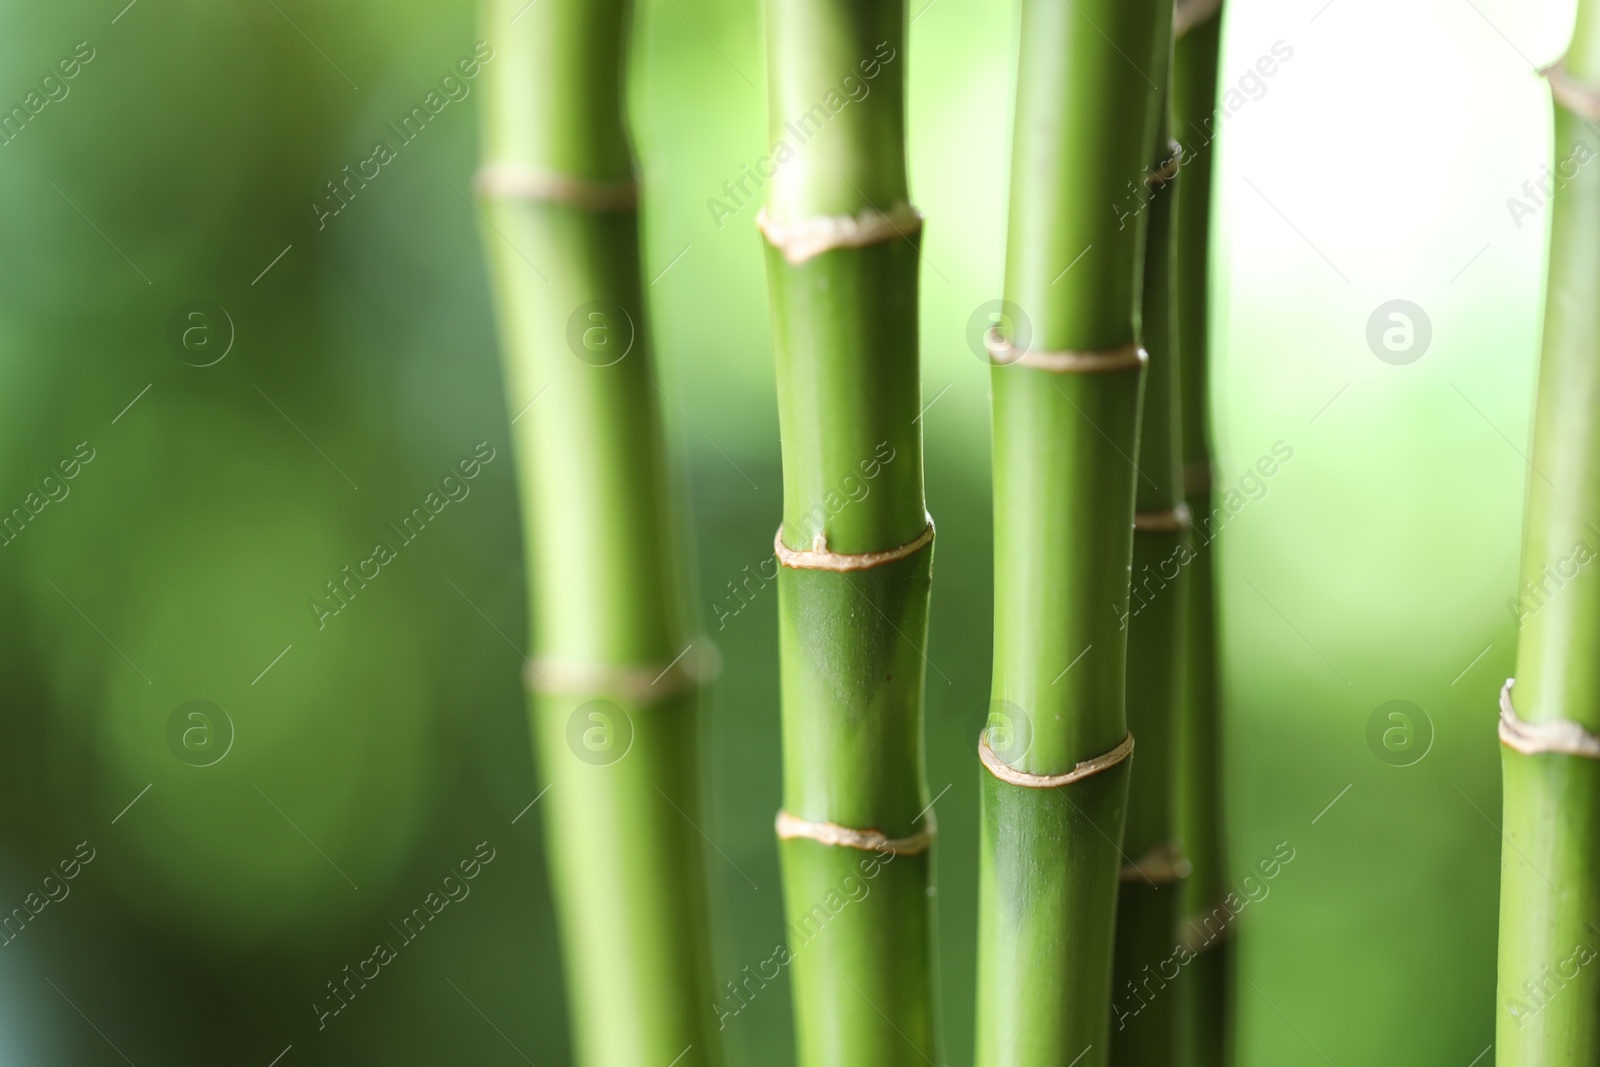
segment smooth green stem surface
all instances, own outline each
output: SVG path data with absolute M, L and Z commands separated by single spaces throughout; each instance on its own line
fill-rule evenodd
M 1142 371 L 1075 374 L 1011 364 L 991 371 L 995 526 L 994 707 L 1009 720 L 1005 745 L 992 745 L 1013 768 L 1034 775 L 1059 774 L 1113 749 L 1127 734 L 1125 704 L 1126 627 Z M 1041 351 L 1109 350 L 1135 342 L 1139 260 L 1155 91 L 1148 71 L 1172 9 L 1156 0 L 1023 0 L 1005 289 L 1014 345 Z M 982 1067 L 1099 1067 L 1107 1062 L 1113 929 L 1130 761 L 1064 787 L 1045 789 L 1009 784 L 982 770 L 976 1061 Z
M 1593 562 L 1600 549 L 1600 258 L 1600 173 L 1593 165 L 1557 166 L 1558 180 L 1551 202 L 1549 272 L 1523 546 L 1519 644 L 1513 703 L 1520 718 L 1534 724 L 1564 719 L 1600 734 L 1600 570 Z M 1566 754 L 1524 754 L 1502 747 L 1505 846 L 1502 853 L 1496 1056 L 1500 1067 L 1592 1067 L 1600 1062 L 1600 761 Z M 1600 3 L 1582 0 L 1568 70 L 1600 95 Z M 1579 146 L 1600 155 L 1600 139 L 1592 125 L 1557 101 L 1555 112 L 1555 159 L 1570 160 Z
M 835 248 L 794 263 L 769 243 L 767 263 L 784 478 L 783 545 L 853 555 L 892 550 L 914 542 L 926 528 L 919 408 L 917 301 L 920 231 L 912 228 L 864 247 Z M 923 753 L 924 657 L 933 550 L 932 542 L 893 562 L 851 572 L 783 566 L 778 579 L 784 809 L 795 818 L 904 839 L 932 827 Z M 780 842 L 800 1067 L 897 1067 L 939 1062 L 931 852 L 866 851 L 798 837 Z M 766 218 L 783 224 L 893 210 L 907 200 L 904 154 L 905 10 L 903 3 L 860 4 L 850 0 L 767 0 L 770 133 L 777 167 L 767 187 Z
M 640 275 L 638 222 L 633 209 L 605 211 L 491 191 L 480 207 L 499 322 L 518 473 L 529 579 L 533 662 L 532 730 L 548 794 L 540 804 L 563 949 L 576 1062 L 593 1067 L 713 1066 L 722 1063 L 710 977 L 707 891 L 698 812 L 697 688 L 672 674 L 653 695 L 636 681 L 640 672 L 667 665 L 691 643 L 684 552 L 653 372 Z M 486 37 L 494 52 L 484 65 L 484 162 L 612 187 L 633 178 L 622 91 L 628 8 L 615 0 L 546 0 L 524 11 L 520 0 L 493 0 L 486 6 Z
M 1228 892 L 1223 810 L 1222 735 L 1219 687 L 1214 547 L 1198 542 L 1212 512 L 1213 451 L 1208 382 L 1211 194 L 1214 140 L 1217 121 L 1217 72 L 1222 20 L 1221 12 L 1194 26 L 1174 44 L 1173 83 L 1173 136 L 1184 146 L 1182 207 L 1177 218 L 1175 247 L 1177 324 L 1181 355 L 1182 435 L 1187 504 L 1200 527 L 1193 532 L 1195 558 L 1188 564 L 1184 634 L 1184 693 L 1180 711 L 1177 801 L 1179 836 L 1193 870 L 1185 881 L 1181 937 L 1196 947 L 1198 955 L 1184 966 L 1178 984 L 1183 1014 L 1181 1063 L 1186 1067 L 1221 1067 L 1230 1062 L 1232 937 L 1213 936 L 1203 917 L 1213 914 Z

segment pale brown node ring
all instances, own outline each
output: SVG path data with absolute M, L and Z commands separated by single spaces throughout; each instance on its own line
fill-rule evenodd
M 855 848 L 863 851 L 892 852 L 898 855 L 915 855 L 926 851 L 932 844 L 936 831 L 931 810 L 924 817 L 924 828 L 913 835 L 893 839 L 877 830 L 858 830 L 830 822 L 814 822 L 798 818 L 781 809 L 776 818 L 775 826 L 779 840 L 808 839 L 826 845 Z
M 777 219 L 762 208 L 757 216 L 757 224 L 767 241 L 781 252 L 790 263 L 799 264 L 825 252 L 848 248 L 860 248 L 897 238 L 907 238 L 921 230 L 924 218 L 909 202 L 900 201 L 885 211 L 870 207 L 852 215 L 818 216 L 794 220 Z
M 592 211 L 622 211 L 634 209 L 638 202 L 638 187 L 636 181 L 598 182 L 514 162 L 489 163 L 478 171 L 473 184 L 480 195 L 493 199 L 518 199 L 559 203 Z
M 1521 719 L 1513 706 L 1511 696 L 1515 679 L 1508 679 L 1500 693 L 1499 739 L 1503 745 L 1525 755 L 1560 754 L 1600 760 L 1600 738 L 1575 721 L 1560 718 L 1533 723 Z
M 978 752 L 981 761 L 990 774 L 999 780 L 1022 787 L 1043 789 L 1056 788 L 1077 782 L 1115 766 L 1133 754 L 1134 740 L 1130 732 L 1117 746 L 1106 753 L 1078 763 L 1069 771 L 1060 774 L 1041 776 L 1020 771 L 1001 760 L 990 747 L 986 735 L 980 738 Z
M 934 536 L 933 518 L 928 514 L 926 526 L 918 537 L 907 543 L 888 550 L 856 554 L 833 553 L 827 549 L 825 535 L 819 531 L 810 549 L 798 550 L 787 547 L 782 540 L 782 525 L 776 532 L 774 542 L 775 552 L 781 564 L 794 569 L 828 570 L 838 572 L 860 571 L 895 562 L 913 555 L 932 541 Z

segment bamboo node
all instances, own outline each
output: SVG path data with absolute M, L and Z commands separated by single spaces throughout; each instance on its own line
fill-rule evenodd
M 669 663 L 610 664 L 596 663 L 578 663 L 540 656 L 529 661 L 524 671 L 524 682 L 531 692 L 547 695 L 574 694 L 607 694 L 637 703 L 655 703 L 686 689 L 710 683 L 720 671 L 721 659 L 715 645 L 703 637 L 692 642 L 679 657 Z
M 507 161 L 487 164 L 478 171 L 474 181 L 475 190 L 484 197 L 555 202 L 587 210 L 603 212 L 634 210 L 638 201 L 637 181 L 597 182 L 520 163 Z
M 937 830 L 931 809 L 924 817 L 924 828 L 915 833 L 902 838 L 891 838 L 876 829 L 858 830 L 830 822 L 814 822 L 801 819 L 780 808 L 775 821 L 776 832 L 780 840 L 805 839 L 813 840 L 825 845 L 855 848 L 862 851 L 891 852 L 897 855 L 916 855 L 929 850 Z
M 1157 168 L 1147 174 L 1145 179 L 1147 186 L 1153 189 L 1160 189 L 1175 180 L 1179 173 L 1182 156 L 1182 146 L 1176 141 L 1169 141 L 1169 156 L 1159 164 Z
M 1600 87 L 1573 78 L 1566 69 L 1564 57 L 1539 72 L 1548 80 L 1555 101 L 1573 113 L 1591 122 L 1600 121 Z
M 1017 365 L 1056 374 L 1110 373 L 1143 368 L 1148 360 L 1147 352 L 1134 341 L 1111 349 L 1048 351 L 1020 349 L 992 329 L 985 337 L 986 348 L 993 362 L 1002 366 Z
M 757 224 L 767 241 L 779 250 L 790 263 L 799 264 L 825 252 L 839 249 L 864 247 L 901 237 L 907 237 L 920 231 L 923 223 L 923 215 L 906 201 L 899 201 L 886 212 L 871 206 L 853 215 L 818 216 L 790 221 L 773 218 L 764 207 L 757 213 Z
M 864 570 L 898 561 L 912 555 L 930 543 L 934 536 L 934 524 L 930 513 L 924 530 L 918 537 L 907 543 L 889 550 L 856 554 L 843 554 L 831 552 L 827 548 L 825 535 L 819 531 L 814 538 L 810 549 L 798 550 L 787 547 L 782 541 L 783 527 L 778 528 L 774 541 L 776 555 L 782 565 L 796 569 L 811 569 L 844 572 Z
M 1122 867 L 1119 873 L 1119 881 L 1125 883 L 1147 882 L 1159 886 L 1171 885 L 1188 877 L 1192 870 L 1192 865 L 1183 852 L 1181 845 L 1174 841 L 1167 841 L 1154 846 L 1134 861 Z
M 1122 762 L 1134 751 L 1134 738 L 1129 732 L 1120 743 L 1107 753 L 1077 763 L 1072 770 L 1061 774 L 1042 776 L 1030 774 L 1019 770 L 1002 761 L 991 749 L 986 736 L 980 737 L 978 751 L 981 762 L 994 777 L 1007 783 L 1023 787 L 1044 789 L 1061 787 L 1095 775 Z
M 1502 744 L 1524 755 L 1559 754 L 1600 760 L 1600 738 L 1573 720 L 1559 718 L 1533 723 L 1522 720 L 1513 707 L 1511 696 L 1515 678 L 1507 680 L 1500 693 L 1499 738 Z
M 1136 532 L 1177 532 L 1188 528 L 1191 523 L 1191 512 L 1186 503 L 1180 503 L 1172 509 L 1136 512 L 1133 519 L 1133 527 Z
M 1177 0 L 1174 11 L 1174 40 L 1179 39 L 1193 29 L 1216 15 L 1220 9 L 1222 0 Z

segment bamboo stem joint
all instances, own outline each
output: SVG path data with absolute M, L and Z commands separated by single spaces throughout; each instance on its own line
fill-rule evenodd
M 1072 351 L 1048 351 L 1019 349 L 991 329 L 985 340 L 986 348 L 994 362 L 1003 366 L 1018 365 L 1057 374 L 1110 373 L 1143 368 L 1148 361 L 1148 355 L 1142 347 L 1133 342 L 1110 349 Z
M 862 248 L 898 237 L 907 238 L 921 230 L 924 216 L 906 201 L 899 201 L 886 212 L 875 208 L 867 208 L 853 215 L 818 216 L 791 221 L 772 218 L 763 207 L 757 215 L 757 224 L 768 242 L 781 251 L 790 264 L 799 264 L 825 252 L 847 248 Z
M 1600 738 L 1575 721 L 1559 718 L 1533 723 L 1521 719 L 1512 703 L 1511 694 L 1515 679 L 1508 679 L 1501 691 L 1500 698 L 1499 738 L 1502 744 L 1524 755 L 1557 754 L 1600 759 Z
M 1136 533 L 1157 532 L 1178 532 L 1188 528 L 1191 523 L 1191 511 L 1185 503 L 1179 503 L 1175 508 L 1163 510 L 1135 512 L 1133 526 Z
M 825 845 L 855 848 L 862 851 L 891 852 L 897 855 L 915 855 L 926 851 L 931 846 L 937 829 L 931 809 L 924 815 L 924 828 L 913 834 L 899 838 L 891 838 L 876 829 L 858 830 L 830 822 L 814 822 L 798 818 L 784 810 L 779 810 L 775 824 L 779 840 L 806 839 L 813 840 Z
M 1134 751 L 1134 739 L 1130 732 L 1120 743 L 1107 753 L 1077 763 L 1072 770 L 1061 774 L 1043 776 L 1030 774 L 1019 770 L 1002 761 L 991 749 L 986 736 L 980 738 L 978 752 L 980 759 L 987 770 L 999 780 L 1022 787 L 1044 789 L 1061 787 L 1087 778 L 1119 764 Z
M 1541 74 L 1547 79 L 1556 102 L 1580 117 L 1592 122 L 1600 121 L 1600 87 L 1573 78 L 1568 72 L 1564 58 L 1541 70 Z
M 638 203 L 638 187 L 636 181 L 596 182 L 519 163 L 507 161 L 487 164 L 478 171 L 474 181 L 475 190 L 482 196 L 492 199 L 517 199 L 552 202 L 587 210 L 603 212 L 634 210 Z
M 610 664 L 582 664 L 542 657 L 529 661 L 524 672 L 525 685 L 529 691 L 542 694 L 575 694 L 592 693 L 616 696 L 635 703 L 651 703 L 665 699 L 685 689 L 710 683 L 720 671 L 721 659 L 714 644 L 702 637 L 691 643 L 684 653 L 670 663 Z
M 930 543 L 935 535 L 932 517 L 928 514 L 926 527 L 918 537 L 907 543 L 888 550 L 856 554 L 831 553 L 827 548 L 825 534 L 818 532 L 811 548 L 806 550 L 791 549 L 783 543 L 781 525 L 775 536 L 775 552 L 781 564 L 794 569 L 809 569 L 845 572 L 864 570 L 894 562 L 912 555 Z

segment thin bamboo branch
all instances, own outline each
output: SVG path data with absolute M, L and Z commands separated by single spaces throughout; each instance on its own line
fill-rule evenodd
M 1166 972 L 1181 911 L 1181 883 L 1189 868 L 1175 839 L 1173 777 L 1177 769 L 1174 736 L 1181 685 L 1181 658 L 1188 547 L 1188 510 L 1184 501 L 1179 404 L 1180 356 L 1175 321 L 1174 244 L 1176 219 L 1181 215 L 1181 147 L 1168 139 L 1172 36 L 1161 34 L 1151 73 L 1159 87 L 1153 161 L 1147 181 L 1150 193 L 1142 278 L 1140 331 L 1151 361 L 1146 376 L 1138 458 L 1131 600 L 1128 628 L 1127 695 L 1129 728 L 1141 741 L 1140 757 L 1132 769 L 1123 851 L 1132 860 L 1123 866 L 1118 901 L 1113 992 L 1111 1063 L 1117 1067 L 1167 1067 L 1178 1053 L 1179 1000 Z
M 485 67 L 484 169 L 479 184 L 510 406 L 517 411 L 547 388 L 551 397 L 513 423 L 529 577 L 533 658 L 529 663 L 530 711 L 540 768 L 551 786 L 541 807 L 563 950 L 577 1063 L 603 1067 L 720 1065 L 709 969 L 708 911 L 698 810 L 697 716 L 709 646 L 691 635 L 685 592 L 686 553 L 664 448 L 641 285 L 634 165 L 626 129 L 623 91 L 629 11 L 623 0 L 487 0 L 486 35 L 495 53 Z
M 1188 563 L 1184 648 L 1184 691 L 1179 719 L 1178 826 L 1192 873 L 1185 883 L 1178 943 L 1197 957 L 1185 963 L 1179 979 L 1184 1067 L 1222 1067 L 1231 1061 L 1231 939 L 1214 918 L 1228 891 L 1224 829 L 1222 753 L 1214 549 L 1193 543 L 1194 558 Z M 1181 355 L 1182 431 L 1186 499 L 1192 515 L 1205 520 L 1213 514 L 1213 457 L 1209 387 L 1209 279 L 1211 193 L 1222 4 L 1203 0 L 1181 0 L 1176 18 L 1173 76 L 1174 137 L 1184 146 L 1182 206 L 1177 219 L 1176 248 L 1177 319 Z

